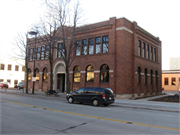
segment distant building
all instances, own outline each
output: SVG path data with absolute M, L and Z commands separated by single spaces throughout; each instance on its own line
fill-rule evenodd
M 180 57 L 175 57 L 177 58 L 170 58 L 170 70 L 180 70 Z
M 13 87 L 19 83 L 19 82 L 24 81 L 25 68 L 24 65 L 24 60 L 11 58 L 0 58 L 0 82 L 7 82 L 9 83 L 9 87 Z
M 165 91 L 180 91 L 180 70 L 167 70 L 165 71 L 166 70 L 162 71 L 162 89 L 163 87 Z

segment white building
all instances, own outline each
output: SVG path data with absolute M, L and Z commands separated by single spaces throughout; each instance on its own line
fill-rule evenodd
M 177 58 L 170 58 L 170 70 L 180 70 L 180 57 L 175 57 Z
M 24 81 L 25 71 L 25 66 L 24 68 L 25 61 L 21 59 L 9 58 L 7 58 L 3 57 L 5 58 L 0 58 L 0 82 L 7 82 L 9 83 L 9 87 L 13 87 L 20 82 Z

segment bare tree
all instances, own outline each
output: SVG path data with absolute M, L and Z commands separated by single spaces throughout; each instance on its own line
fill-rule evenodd
M 53 56 L 54 56 L 55 49 L 58 49 L 60 57 L 64 60 L 65 64 L 66 79 L 66 83 L 67 89 L 66 87 L 66 92 L 70 93 L 70 91 L 69 68 L 76 57 L 73 54 L 74 51 L 76 47 L 74 43 L 75 39 L 76 28 L 79 21 L 81 17 L 82 10 L 80 9 L 80 5 L 79 1 L 73 0 L 53 0 L 55 1 L 46 0 L 45 3 L 49 12 L 47 16 L 46 17 L 45 21 L 41 21 L 40 26 L 38 28 L 40 36 L 37 38 L 40 39 L 43 44 L 49 46 L 48 59 L 49 59 L 50 69 L 50 88 L 52 91 L 53 87 L 53 68 L 52 70 L 54 60 Z M 57 47 L 57 42 L 62 41 L 61 45 Z
M 26 93 L 28 93 L 28 61 L 29 63 L 28 58 L 29 54 L 28 53 L 28 45 L 27 47 L 28 41 L 30 41 L 28 38 L 28 32 L 26 33 L 18 33 L 16 37 L 15 38 L 15 42 L 12 44 L 16 47 L 14 48 L 13 49 L 14 55 L 11 55 L 12 57 L 17 59 L 21 59 L 25 61 L 25 64 L 22 66 L 25 66 L 26 70 L 25 68 L 26 76 Z

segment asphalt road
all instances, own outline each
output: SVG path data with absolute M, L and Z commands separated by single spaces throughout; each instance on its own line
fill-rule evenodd
M 173 134 L 180 135 L 179 124 L 179 113 L 175 112 L 171 112 L 141 109 L 128 108 L 124 107 L 119 107 L 111 105 L 107 107 L 102 106 L 96 107 L 90 105 L 76 104 L 69 104 L 65 99 L 59 100 L 49 100 L 40 98 L 30 97 L 26 97 L 18 95 L 0 93 L 1 103 L 1 134 L 49 134 L 53 135 L 60 134 L 107 134 L 107 135 L 114 134 L 120 135 L 133 134 L 153 134 L 157 135 L 158 134 L 169 135 Z

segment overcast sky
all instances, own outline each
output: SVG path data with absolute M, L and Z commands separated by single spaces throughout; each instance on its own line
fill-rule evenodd
M 169 70 L 169 58 L 174 57 L 180 57 L 180 0 L 81 0 L 82 7 L 85 13 L 85 18 L 87 18 L 87 23 L 94 23 L 109 20 L 109 18 L 114 17 L 119 18 L 124 17 L 131 21 L 137 21 L 138 25 L 150 33 L 157 37 L 159 37 L 162 42 L 162 70 Z M 39 18 L 43 13 L 43 9 L 41 5 L 42 0 L 0 0 L 0 56 L 5 55 L 7 51 L 11 50 L 14 39 L 18 32 L 26 32 L 31 29 L 32 24 L 38 22 Z

